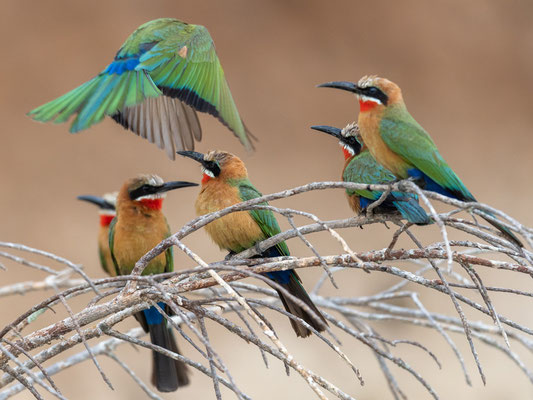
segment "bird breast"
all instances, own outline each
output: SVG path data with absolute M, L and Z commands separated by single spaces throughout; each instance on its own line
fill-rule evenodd
M 251 247 L 257 242 L 265 238 L 260 228 L 248 211 L 241 211 L 226 215 L 212 222 L 205 226 L 206 231 L 213 241 L 222 249 L 235 252 L 239 252 Z M 198 216 L 218 211 L 230 206 L 241 202 L 237 186 L 233 186 L 213 180 L 204 185 L 196 202 L 196 211 Z

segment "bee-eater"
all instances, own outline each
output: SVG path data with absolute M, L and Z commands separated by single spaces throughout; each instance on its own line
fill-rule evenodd
M 109 245 L 109 227 L 116 214 L 115 208 L 117 193 L 104 194 L 103 198 L 89 195 L 78 196 L 77 199 L 97 205 L 99 207 L 100 225 L 98 236 L 98 249 L 100 262 L 103 269 L 108 275 L 113 276 L 117 275 L 111 256 Z
M 358 123 L 362 139 L 376 160 L 400 179 L 411 177 L 415 179 L 420 186 L 426 190 L 433 191 L 448 197 L 469 202 L 477 201 L 463 183 L 442 157 L 430 136 L 412 116 L 408 111 L 403 99 L 400 87 L 389 80 L 375 76 L 365 76 L 359 80 L 357 84 L 350 82 L 330 82 L 318 86 L 336 88 L 355 93 L 359 103 L 360 109 Z M 505 226 L 487 219 L 489 223 L 502 232 L 505 237 L 519 246 L 524 247 L 519 239 Z
M 116 204 L 117 214 L 111 224 L 109 236 L 109 245 L 113 261 L 118 273 L 122 275 L 130 274 L 138 260 L 160 242 L 170 235 L 170 228 L 161 210 L 164 197 L 167 191 L 190 186 L 197 186 L 197 184 L 179 181 L 165 183 L 158 175 L 140 175 L 135 178 L 128 180 L 122 187 L 118 195 Z M 162 392 L 169 392 L 174 391 L 180 386 L 188 385 L 187 369 L 185 364 L 153 351 L 152 383 Z M 151 343 L 177 353 L 179 352 L 172 332 L 163 316 L 154 306 L 134 315 L 146 332 L 150 333 Z M 151 261 L 143 271 L 143 275 L 155 274 L 173 271 L 173 252 L 171 247 Z M 158 304 L 162 309 L 168 309 L 163 302 Z
M 263 196 L 249 181 L 246 167 L 242 161 L 234 155 L 223 151 L 212 151 L 206 154 L 190 151 L 180 151 L 178 154 L 191 158 L 202 165 L 203 176 L 201 190 L 195 204 L 197 215 L 203 215 L 220 210 L 235 204 Z M 207 232 L 213 241 L 222 249 L 228 250 L 233 255 L 253 246 L 257 243 L 281 232 L 280 228 L 274 215 L 271 210 L 252 210 L 232 213 L 217 219 L 205 226 Z M 278 290 L 279 296 L 286 310 L 290 313 L 302 319 L 318 331 L 323 331 L 327 325 L 326 321 L 307 294 L 297 273 L 293 270 L 266 273 L 267 277 L 285 289 L 292 295 L 304 302 L 320 319 L 321 323 L 317 321 L 306 311 Z M 259 257 L 267 257 L 290 256 L 289 249 L 284 241 L 262 253 Z M 299 337 L 307 337 L 312 332 L 304 326 L 290 318 L 291 326 Z
M 110 64 L 94 78 L 62 96 L 29 112 L 34 119 L 42 122 L 53 121 L 59 123 L 67 121 L 71 115 L 77 114 L 70 128 L 71 133 L 79 132 L 109 116 L 118 123 L 166 151 L 169 158 L 174 159 L 176 150 L 194 148 L 194 140 L 200 141 L 203 134 L 195 111 L 210 113 L 230 129 L 247 149 L 253 148 L 251 141 L 252 136 L 242 122 L 225 78 L 224 72 L 216 53 L 214 43 L 207 29 L 200 25 L 188 24 L 172 18 L 161 18 L 146 23 L 137 28 L 125 41 Z
M 342 181 L 369 184 L 384 184 L 393 182 L 397 179 L 391 172 L 376 162 L 358 135 L 358 126 L 342 130 L 338 128 L 327 126 L 312 126 L 311 128 L 328 134 L 338 139 L 343 151 L 345 162 L 342 174 Z M 375 211 L 386 213 L 397 210 L 405 219 L 414 224 L 425 225 L 432 221 L 422 207 L 418 204 L 416 195 L 398 192 L 391 192 L 385 200 L 377 207 Z M 345 189 L 349 205 L 355 213 L 360 214 L 373 202 L 380 198 L 382 192 L 377 191 Z

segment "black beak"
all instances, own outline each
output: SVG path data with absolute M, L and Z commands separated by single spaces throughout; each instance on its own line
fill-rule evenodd
M 319 87 L 326 87 L 339 89 L 351 92 L 357 94 L 362 94 L 361 90 L 355 83 L 343 81 L 332 81 L 334 82 L 329 82 L 318 85 L 316 86 Z
M 107 201 L 100 197 L 88 195 L 81 195 L 83 196 L 78 196 L 77 199 L 80 200 L 84 201 L 97 205 L 100 209 L 115 210 L 115 206 Z
M 343 138 L 341 134 L 341 129 L 335 127 L 327 126 L 319 125 L 321 126 L 311 126 L 311 129 L 322 132 L 326 133 L 340 140 L 344 139 Z
M 167 192 L 168 191 L 185 187 L 198 186 L 198 184 L 190 182 L 182 181 L 170 181 L 172 182 L 167 182 L 160 186 L 144 185 L 134 190 L 129 193 L 131 200 L 135 200 L 141 197 L 154 194 Z
M 199 184 L 190 182 L 182 181 L 172 181 L 168 182 L 165 182 L 162 186 L 154 187 L 155 191 L 154 193 L 161 193 L 181 188 L 195 186 L 199 186 L 197 185 Z
M 201 153 L 193 151 L 179 151 L 176 153 L 182 156 L 190 158 L 198 162 L 204 166 L 205 167 L 207 167 L 206 163 L 204 159 L 204 155 Z

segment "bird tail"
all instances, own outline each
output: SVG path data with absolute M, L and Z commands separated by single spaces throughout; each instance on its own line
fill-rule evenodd
M 27 114 L 37 121 L 44 122 L 53 121 L 58 124 L 66 121 L 74 114 L 78 114 L 70 127 L 70 132 L 74 133 L 86 129 L 102 120 L 106 115 L 114 117 L 120 115 L 120 111 L 127 107 L 132 107 L 148 98 L 161 96 L 161 92 L 145 71 L 128 70 L 119 74 L 103 72 L 94 78 L 60 97 L 36 108 Z
M 482 215 L 481 216 L 482 218 L 490 224 L 501 232 L 505 238 L 517 245 L 518 247 L 523 248 L 524 246 L 523 244 L 517 237 L 513 232 L 503 225 L 497 222 L 490 220 Z M 483 212 L 491 217 L 495 217 L 492 213 L 485 211 Z
M 412 223 L 419 225 L 427 225 L 432 223 L 432 219 L 428 215 L 425 210 L 421 207 L 415 199 L 411 197 L 408 197 L 405 199 L 393 201 L 393 204 L 396 208 L 406 220 Z
M 189 383 L 188 373 L 188 369 L 185 363 L 168 357 L 156 351 L 152 351 L 153 366 L 152 369 L 152 384 L 161 392 L 172 392 Z M 172 331 L 166 325 L 164 320 L 162 323 L 154 325 L 148 325 L 151 341 L 154 344 L 174 352 L 180 354 L 179 350 Z
M 302 285 L 299 277 L 294 270 L 290 272 L 290 276 L 288 282 L 279 284 L 291 294 L 304 302 L 316 315 L 320 320 L 320 322 L 301 307 L 284 295 L 281 291 L 277 290 L 277 291 L 286 311 L 302 319 L 319 332 L 324 331 L 328 325 L 326 320 L 310 298 L 308 294 Z M 290 320 L 291 325 L 297 336 L 305 338 L 311 334 L 311 331 L 301 324 L 291 319 Z M 282 272 L 289 272 L 289 271 L 279 271 Z

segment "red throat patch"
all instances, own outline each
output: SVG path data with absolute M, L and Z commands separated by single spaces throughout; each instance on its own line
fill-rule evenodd
M 201 183 L 204 184 L 208 182 L 208 181 L 212 179 L 212 177 L 204 173 L 202 178 Z
M 151 209 L 156 210 L 161 210 L 162 208 L 163 199 L 162 198 L 154 199 L 150 199 L 146 198 L 148 199 L 141 199 L 140 202 L 145 206 Z
M 344 156 L 345 160 L 349 159 L 350 158 L 354 156 L 344 147 L 342 147 L 342 149 Z
M 100 225 L 101 227 L 105 227 L 109 226 L 114 217 L 114 215 L 102 214 L 100 216 Z
M 364 101 L 360 99 L 359 100 L 360 108 L 360 112 L 363 112 L 368 111 L 372 109 L 377 106 L 377 103 L 373 101 Z

